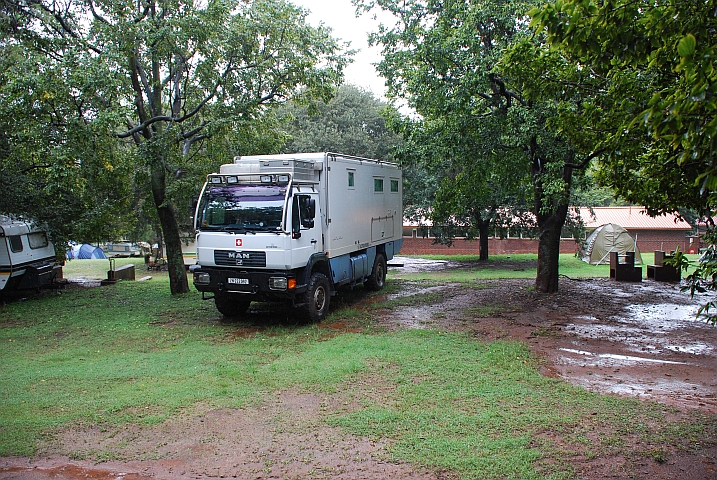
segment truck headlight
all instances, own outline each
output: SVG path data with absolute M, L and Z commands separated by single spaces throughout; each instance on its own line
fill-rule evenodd
M 195 285 L 196 284 L 208 285 L 210 282 L 210 277 L 209 273 L 195 272 L 193 277 Z
M 287 290 L 288 282 L 287 278 L 283 277 L 270 277 L 269 280 L 269 285 L 270 289 L 275 290 Z

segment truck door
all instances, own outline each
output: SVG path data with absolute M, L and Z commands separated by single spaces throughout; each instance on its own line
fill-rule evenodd
M 321 216 L 320 211 L 319 198 L 317 193 L 297 193 L 293 195 L 292 208 L 292 265 L 294 268 L 306 265 L 309 259 L 313 254 L 323 250 L 323 242 L 320 223 Z

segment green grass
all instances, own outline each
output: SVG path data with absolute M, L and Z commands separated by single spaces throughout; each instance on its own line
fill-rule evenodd
M 515 342 L 481 343 L 464 334 L 430 330 L 389 332 L 370 327 L 374 309 L 398 308 L 406 303 L 378 303 L 359 309 L 350 305 L 334 309 L 327 322 L 363 325 L 362 333 L 330 333 L 321 325 L 299 325 L 278 322 L 248 335 L 240 334 L 244 325 L 224 322 L 211 302 L 203 302 L 197 292 L 170 297 L 166 274 L 155 275 L 148 282 L 122 282 L 112 287 L 68 290 L 35 296 L 0 306 L 0 455 L 32 455 L 45 440 L 63 429 L 83 426 L 153 425 L 202 404 L 202 408 L 237 407 L 256 404 L 285 389 L 339 396 L 345 403 L 359 406 L 352 412 L 326 410 L 324 421 L 352 433 L 388 441 L 390 458 L 457 474 L 460 478 L 569 478 L 574 474 L 566 462 L 573 453 L 545 438 L 559 438 L 588 456 L 621 451 L 620 436 L 635 432 L 653 444 L 671 444 L 689 435 L 698 438 L 716 430 L 714 417 L 690 425 L 665 423 L 663 407 L 589 392 L 538 374 L 538 365 L 525 345 Z M 97 460 L 111 458 L 113 452 L 100 450 L 92 453 Z M 389 288 L 397 290 L 400 283 L 391 281 Z M 409 305 L 420 304 L 420 299 L 411 298 Z
M 601 396 L 540 375 L 526 347 L 516 342 L 483 343 L 472 341 L 462 335 L 425 331 L 405 331 L 390 337 L 360 337 L 342 340 L 361 343 L 363 351 L 370 345 L 376 350 L 371 356 L 384 372 L 382 398 L 364 394 L 361 389 L 351 392 L 365 407 L 357 412 L 330 419 L 330 423 L 341 426 L 358 435 L 393 440 L 392 459 L 425 465 L 435 469 L 455 471 L 463 478 L 516 478 L 523 479 L 566 478 L 573 475 L 569 468 L 540 468 L 541 464 L 556 455 L 556 445 L 540 440 L 540 435 L 550 431 L 570 441 L 599 427 L 604 436 L 584 447 L 585 451 L 598 453 L 610 448 L 609 439 L 637 429 L 649 435 L 643 423 L 658 418 L 662 411 L 632 401 Z
M 74 260 L 66 261 L 63 267 L 63 275 L 67 278 L 76 278 L 83 277 L 89 279 L 106 279 L 110 264 L 109 259 L 105 260 Z M 129 264 L 134 264 L 136 268 L 137 279 L 143 276 L 147 270 L 145 266 L 143 258 L 115 258 L 115 268 Z

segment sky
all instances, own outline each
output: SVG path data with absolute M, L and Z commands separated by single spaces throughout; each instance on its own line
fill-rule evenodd
M 354 62 L 345 69 L 345 82 L 356 85 L 372 92 L 379 98 L 385 98 L 385 90 L 384 81 L 377 73 L 372 64 L 381 61 L 381 47 L 373 47 L 369 48 L 367 40 L 368 33 L 378 29 L 379 21 L 373 19 L 373 12 L 356 18 L 355 9 L 350 0 L 290 0 L 295 4 L 311 12 L 308 17 L 308 22 L 316 27 L 321 22 L 332 28 L 334 37 L 351 42 L 351 49 L 360 50 L 353 56 Z M 384 18 L 384 23 L 390 23 L 391 16 L 387 14 Z

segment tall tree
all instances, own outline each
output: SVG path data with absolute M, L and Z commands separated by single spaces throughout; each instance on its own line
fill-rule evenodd
M 130 215 L 131 191 L 127 179 L 132 175 L 128 155 L 116 142 L 106 125 L 87 121 L 75 92 L 68 86 L 68 72 L 55 62 L 42 64 L 46 57 L 24 49 L 18 43 L 0 42 L 0 192 L 0 212 L 23 216 L 46 225 L 49 229 L 59 257 L 64 256 L 67 241 L 94 242 L 111 238 L 130 228 L 133 222 Z
M 389 161 L 393 160 L 394 149 L 401 143 L 401 137 L 393 132 L 387 127 L 384 115 L 390 108 L 387 103 L 377 98 L 370 92 L 353 85 L 343 84 L 338 90 L 335 96 L 327 101 L 312 102 L 300 101 L 289 102 L 277 114 L 289 116 L 289 120 L 282 129 L 288 135 L 288 139 L 282 150 L 287 153 L 300 152 L 333 151 L 345 154 Z
M 499 168 L 494 162 L 495 152 L 491 150 L 495 144 L 482 138 L 487 134 L 488 125 L 478 126 L 473 119 L 466 116 L 456 115 L 436 118 L 424 118 L 418 121 L 407 119 L 392 122 L 407 140 L 401 152 L 403 158 L 431 173 L 434 179 L 431 202 L 422 212 L 430 218 L 437 242 L 451 246 L 457 236 L 470 240 L 479 239 L 480 260 L 488 260 L 488 241 L 491 230 L 498 226 L 522 223 L 523 213 L 529 209 L 529 200 L 526 196 L 530 190 L 529 176 L 519 161 L 508 148 L 503 153 L 503 161 Z
M 690 209 L 712 226 L 705 238 L 708 247 L 708 256 L 687 279 L 691 293 L 717 289 L 717 233 L 713 217 L 717 199 L 717 115 L 717 67 L 717 3 L 713 1 L 687 1 L 661 0 L 656 2 L 620 0 L 609 2 L 567 0 L 546 5 L 531 12 L 534 25 L 546 33 L 549 41 L 575 64 L 591 71 L 603 83 L 599 94 L 589 108 L 597 114 L 588 122 L 595 123 L 597 119 L 610 119 L 604 129 L 605 135 L 595 144 L 609 152 L 599 171 L 600 179 L 630 201 L 644 205 L 653 214 Z M 717 301 L 709 301 L 698 311 L 716 324 Z M 686 260 L 677 254 L 677 263 L 687 266 Z
M 666 0 L 657 2 L 620 0 L 608 3 L 569 0 L 545 5 L 532 11 L 533 25 L 547 34 L 548 41 L 573 63 L 589 69 L 599 89 L 589 107 L 595 113 L 587 122 L 601 124 L 604 135 L 597 139 L 595 148 L 602 148 L 608 153 L 598 173 L 599 181 L 612 187 L 628 201 L 646 206 L 650 213 L 676 212 L 681 208 L 690 208 L 710 219 L 715 202 L 711 197 L 717 189 L 717 165 L 715 161 L 717 122 L 714 113 L 717 108 L 717 2 L 680 1 Z
M 46 54 L 46 61 L 61 64 L 73 81 L 69 83 L 85 121 L 112 126 L 115 137 L 131 152 L 137 169 L 145 170 L 166 245 L 171 291 L 178 294 L 189 290 L 184 270 L 176 209 L 168 190 L 173 179 L 180 176 L 192 154 L 212 140 L 240 129 L 263 114 L 266 108 L 284 101 L 302 87 L 311 95 L 328 97 L 339 80 L 347 58 L 340 54 L 340 47 L 325 27 L 313 28 L 306 23 L 306 12 L 282 0 L 210 0 L 201 2 L 190 0 L 67 0 L 63 1 L 11 0 L 15 9 L 33 20 L 30 27 L 15 31 L 15 37 L 27 48 L 34 48 Z
M 449 124 L 460 124 L 470 129 L 470 134 L 456 136 L 457 146 L 464 139 L 479 145 L 483 154 L 460 159 L 468 164 L 482 161 L 482 168 L 468 167 L 472 171 L 480 171 L 483 178 L 498 178 L 502 171 L 520 171 L 529 176 L 532 186 L 531 204 L 539 229 L 538 269 L 536 279 L 536 292 L 557 292 L 559 284 L 558 264 L 561 232 L 568 213 L 574 178 L 592 158 L 600 154 L 583 148 L 584 144 L 554 128 L 549 121 L 557 112 L 562 100 L 570 100 L 573 107 L 579 109 L 579 99 L 571 89 L 556 98 L 554 90 L 542 90 L 538 96 L 533 84 L 516 77 L 504 60 L 510 46 L 521 42 L 534 43 L 538 41 L 527 27 L 524 16 L 535 4 L 529 1 L 507 0 L 496 2 L 468 2 L 464 0 L 408 0 L 400 3 L 387 0 L 355 1 L 364 10 L 381 8 L 394 14 L 398 21 L 393 27 L 382 26 L 371 41 L 383 45 L 384 59 L 377 68 L 387 80 L 390 95 L 405 99 L 425 121 L 442 121 Z

